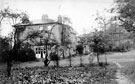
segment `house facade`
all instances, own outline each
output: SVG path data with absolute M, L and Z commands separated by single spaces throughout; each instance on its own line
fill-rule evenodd
M 36 23 L 28 25 L 19 25 L 21 26 L 25 26 L 26 27 L 24 32 L 20 34 L 20 40 L 22 40 L 26 38 L 27 38 L 27 37 L 29 33 L 29 32 L 34 31 L 38 31 L 42 30 L 51 29 L 53 26 L 52 33 L 52 34 L 50 38 L 53 39 L 55 39 L 55 41 L 57 44 L 61 44 L 61 31 L 63 27 L 61 24 L 57 24 L 55 21 L 53 24 L 53 21 L 50 25 L 50 23 Z M 29 42 L 32 46 L 32 50 L 33 49 L 36 55 L 36 58 L 45 58 L 46 54 L 45 56 L 46 52 L 46 49 L 44 43 L 43 43 L 39 45 L 37 44 L 41 43 L 41 40 L 46 38 L 48 35 L 46 33 L 42 33 L 43 37 L 41 38 L 38 37 L 33 40 L 33 42 L 32 42 L 28 40 L 25 42 Z M 74 44 L 78 41 L 76 41 L 76 36 L 74 35 L 70 35 L 73 45 Z M 49 53 L 48 54 L 53 50 L 53 48 L 52 50 L 49 46 Z M 61 51 L 57 54 L 61 55 L 62 52 Z M 65 53 L 67 53 L 66 51 Z

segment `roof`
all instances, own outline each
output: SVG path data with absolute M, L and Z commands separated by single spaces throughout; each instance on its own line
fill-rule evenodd
M 12 26 L 14 27 L 27 26 L 32 26 L 45 25 L 50 25 L 54 24 L 66 26 L 72 27 L 68 25 L 67 25 L 57 22 L 49 22 L 47 23 L 40 23 L 28 24 L 16 24 Z

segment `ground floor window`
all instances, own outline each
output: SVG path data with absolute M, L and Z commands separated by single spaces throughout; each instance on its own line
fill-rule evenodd
M 36 54 L 40 54 L 41 52 L 45 53 L 46 51 L 46 49 L 44 47 L 40 48 L 42 47 L 38 47 L 37 49 L 36 47 Z

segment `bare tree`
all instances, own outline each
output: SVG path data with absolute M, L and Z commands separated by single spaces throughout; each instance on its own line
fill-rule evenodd
M 18 51 L 19 48 L 21 43 L 27 39 L 20 41 L 22 40 L 19 40 L 19 34 L 25 30 L 25 27 L 14 26 L 13 31 L 11 34 L 13 35 L 10 35 L 11 40 L 10 44 L 11 42 L 13 44 L 9 52 L 6 53 L 8 53 L 8 57 L 9 57 L 7 61 L 7 66 L 8 76 L 10 76 L 10 74 L 12 62 L 14 59 L 14 57 L 17 57 Z M 24 23 L 25 24 L 30 23 L 29 20 L 29 19 L 26 13 L 22 12 L 21 13 L 17 13 L 14 11 L 10 9 L 8 8 L 10 7 L 6 8 L 0 11 L 2 12 L 0 12 L 1 22 L 3 19 L 7 19 L 10 23 L 12 25 L 14 25 L 18 23 Z M 30 37 L 34 35 L 31 35 L 26 38 L 29 39 L 27 38 L 32 38 Z

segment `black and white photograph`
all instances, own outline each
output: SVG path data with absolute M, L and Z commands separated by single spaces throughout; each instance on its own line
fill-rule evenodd
M 135 0 L 0 0 L 0 84 L 135 84 Z

